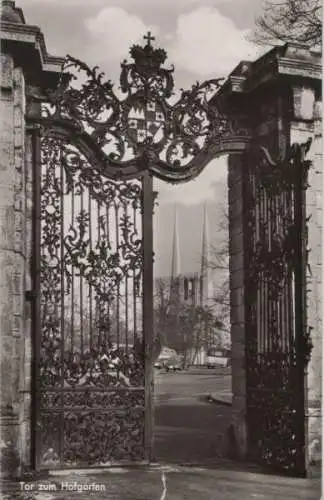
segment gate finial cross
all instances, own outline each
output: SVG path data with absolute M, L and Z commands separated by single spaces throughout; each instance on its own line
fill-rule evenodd
M 149 31 L 146 33 L 148 34 L 143 37 L 146 41 L 147 39 L 147 44 L 150 48 L 151 45 L 151 42 L 156 40 L 155 39 L 154 35 L 153 37 L 150 31 Z

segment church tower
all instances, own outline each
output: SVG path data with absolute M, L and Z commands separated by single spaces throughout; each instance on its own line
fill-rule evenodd
M 178 214 L 177 205 L 175 205 L 174 210 L 174 221 L 173 234 L 172 247 L 171 270 L 171 280 L 173 280 L 180 276 L 180 256 L 179 245 L 178 222 Z
M 207 203 L 205 203 L 204 208 L 202 235 L 201 263 L 200 268 L 200 298 L 200 306 L 202 307 L 208 304 L 209 295 L 208 291 L 209 285 L 208 258 L 209 235 L 208 230 L 208 222 Z
M 179 244 L 178 221 L 178 214 L 177 205 L 175 205 L 174 210 L 174 225 L 173 230 L 172 251 L 171 262 L 170 285 L 170 301 L 173 302 L 179 300 L 180 284 L 180 255 Z

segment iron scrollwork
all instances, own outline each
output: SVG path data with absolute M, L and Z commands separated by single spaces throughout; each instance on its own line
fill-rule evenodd
M 221 78 L 209 80 L 201 84 L 197 82 L 190 90 L 181 90 L 178 97 L 174 91 L 173 68 L 163 67 L 167 57 L 165 50 L 153 48 L 151 41 L 155 39 L 149 33 L 145 47 L 133 45 L 129 52 L 134 62 L 123 61 L 121 65 L 120 84 L 118 93 L 110 80 L 104 80 L 104 74 L 96 67 L 92 69 L 80 60 L 67 56 L 62 72 L 60 83 L 57 89 L 46 93 L 47 105 L 43 111 L 43 123 L 48 125 L 62 127 L 65 134 L 68 124 L 84 149 L 92 152 L 103 169 L 118 177 L 131 176 L 148 169 L 156 176 L 171 182 L 179 182 L 197 176 L 207 163 L 223 151 L 230 152 L 231 144 L 237 144 L 237 139 L 248 135 L 248 129 L 238 125 L 235 120 L 222 111 L 222 106 L 217 96 L 221 87 Z M 72 84 L 78 84 L 80 77 L 83 82 L 80 89 Z

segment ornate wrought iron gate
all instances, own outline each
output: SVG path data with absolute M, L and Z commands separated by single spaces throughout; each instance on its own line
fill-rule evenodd
M 251 142 L 249 126 L 242 119 L 224 114 L 219 79 L 197 84 L 174 99 L 172 69 L 163 68 L 167 52 L 151 47 L 153 37 L 148 33 L 145 47 L 134 45 L 130 52 L 134 62 L 123 61 L 120 79 L 120 98 L 98 70 L 68 56 L 57 90 L 33 97 L 43 104 L 43 117 L 37 116 L 33 142 L 35 191 L 34 258 L 35 384 L 36 468 L 44 468 L 136 462 L 150 459 L 152 428 L 151 422 L 153 278 L 152 219 L 154 198 L 152 176 L 174 183 L 193 179 L 219 153 L 243 152 Z M 310 349 L 305 317 L 306 228 L 303 201 L 308 163 L 302 158 L 307 146 L 292 150 L 288 158 L 275 166 L 267 154 L 255 156 L 245 177 L 246 249 L 247 398 L 250 451 L 259 461 L 283 470 L 304 473 L 304 394 L 294 389 L 304 387 L 304 370 Z
M 249 163 L 249 169 L 246 175 L 244 197 L 246 216 L 246 317 L 247 419 L 250 456 L 261 464 L 286 473 L 303 475 L 305 471 L 305 453 L 304 404 L 305 370 L 310 352 L 309 333 L 306 329 L 306 306 L 305 302 L 306 282 L 307 239 L 304 200 L 309 163 L 303 158 L 309 147 L 308 143 L 302 146 L 293 146 L 287 157 L 276 164 L 271 159 L 266 150 L 257 152 Z
M 194 85 L 190 91 L 182 91 L 173 104 L 173 68 L 162 67 L 168 54 L 162 49 L 153 49 L 151 42 L 155 39 L 148 32 L 146 46 L 135 45 L 129 50 L 134 62 L 122 62 L 119 95 L 110 80 L 106 81 L 97 68 L 90 69 L 85 63 L 67 56 L 58 87 L 53 91 L 44 90 L 32 97 L 42 106 L 42 116 L 35 115 L 36 126 L 40 127 L 34 134 L 35 222 L 34 276 L 37 295 L 34 311 L 36 358 L 35 379 L 36 468 L 107 464 L 118 462 L 149 460 L 151 451 L 152 321 L 153 284 L 152 217 L 154 199 L 152 175 L 171 182 L 180 182 L 195 177 L 216 154 L 245 146 L 249 141 L 246 130 L 224 115 L 215 104 L 209 104 L 220 88 L 219 79 Z
M 150 433 L 147 408 L 150 403 L 148 368 L 149 338 L 145 336 L 143 316 L 149 307 L 145 293 L 151 294 L 150 282 L 152 262 L 152 248 L 145 248 L 144 230 L 151 230 L 152 205 L 144 208 L 144 196 L 152 200 L 152 185 L 145 175 L 133 180 L 114 180 L 103 174 L 98 165 L 91 163 L 70 138 L 60 137 L 57 131 L 43 129 L 40 140 L 41 159 L 39 167 L 40 182 L 39 201 L 40 234 L 39 269 L 39 314 L 40 320 L 37 359 L 38 372 L 37 389 L 38 410 L 37 427 L 37 458 L 39 467 L 74 466 L 148 460 Z M 148 268 L 143 262 L 148 259 Z

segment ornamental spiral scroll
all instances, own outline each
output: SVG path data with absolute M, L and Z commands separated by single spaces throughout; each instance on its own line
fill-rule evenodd
M 198 175 L 207 163 L 222 152 L 229 152 L 238 148 L 238 137 L 243 143 L 248 141 L 248 128 L 239 126 L 235 120 L 224 112 L 217 96 L 221 88 L 221 78 L 209 80 L 201 84 L 197 82 L 191 89 L 174 92 L 173 67 L 166 69 L 163 65 L 167 57 L 165 50 L 152 48 L 151 41 L 155 40 L 149 33 L 146 46 L 132 45 L 130 52 L 133 62 L 129 63 L 125 60 L 121 63 L 120 86 L 117 93 L 111 80 L 104 80 L 104 75 L 96 66 L 92 69 L 83 62 L 70 56 L 66 58 L 57 90 L 45 92 L 47 102 L 43 107 L 43 121 L 51 128 L 56 125 L 66 127 L 95 153 L 103 171 L 121 178 L 133 176 L 144 170 L 148 169 L 159 178 L 172 182 L 178 182 L 190 179 Z

